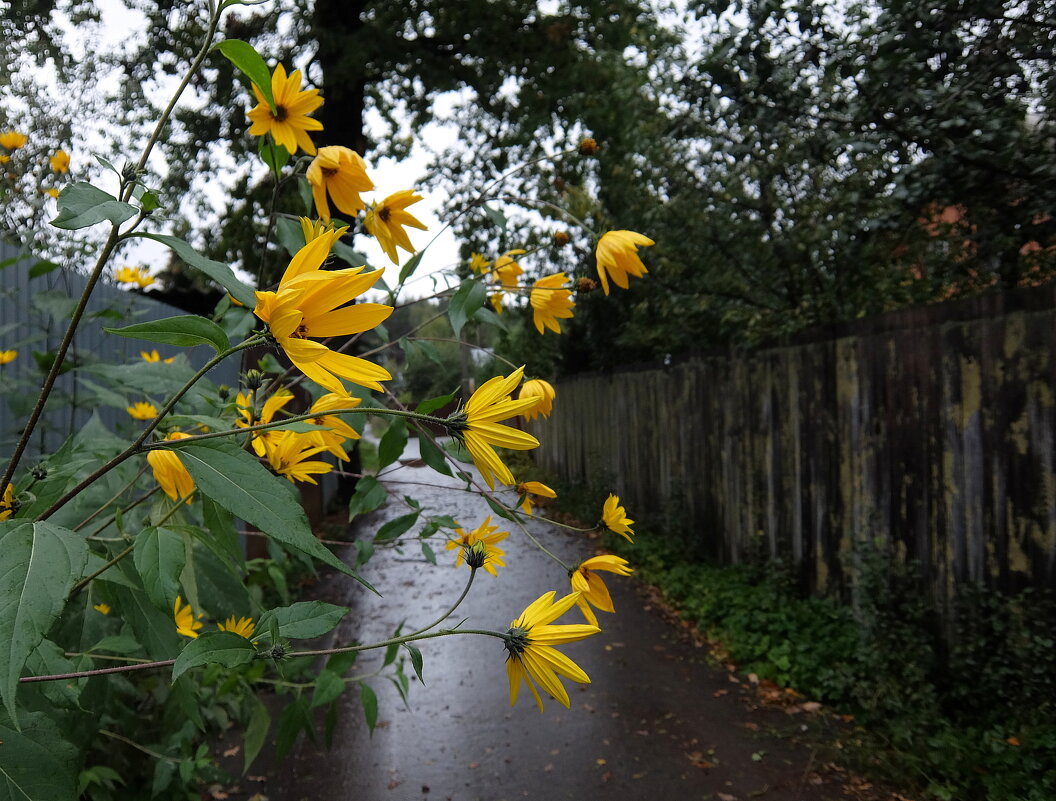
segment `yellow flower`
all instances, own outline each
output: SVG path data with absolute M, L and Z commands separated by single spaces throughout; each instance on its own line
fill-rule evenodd
M 288 78 L 283 64 L 278 64 L 272 75 L 272 89 L 275 111 L 271 109 L 258 86 L 253 83 L 252 88 L 259 104 L 246 114 L 252 122 L 249 133 L 254 136 L 263 136 L 270 133 L 277 145 L 283 147 L 293 156 L 299 146 L 310 155 L 315 155 L 317 151 L 307 132 L 322 130 L 322 123 L 307 116 L 324 103 L 317 89 L 301 90 L 301 72 L 295 69 Z
M 552 411 L 552 405 L 556 395 L 555 389 L 549 382 L 539 379 L 531 379 L 524 382 L 518 397 L 522 400 L 531 399 L 535 402 L 534 406 L 529 407 L 521 413 L 525 420 L 532 420 L 540 414 L 548 419 Z
M 635 522 L 626 517 L 626 511 L 619 503 L 619 498 L 614 494 L 610 494 L 603 506 L 602 520 L 605 526 L 615 533 L 619 534 L 633 544 L 633 530 L 629 527 Z
M 111 611 L 111 607 L 105 603 L 100 603 L 93 606 L 94 609 L 104 615 L 108 615 Z
M 496 314 L 502 314 L 504 310 L 504 292 L 497 292 L 489 296 L 489 302 Z
M 155 479 L 169 498 L 176 501 L 186 496 L 186 504 L 191 502 L 190 494 L 195 490 L 194 481 L 177 455 L 172 449 L 162 448 L 153 448 L 147 452 L 147 460 L 152 468 Z M 165 441 L 173 441 L 190 436 L 180 432 L 171 432 L 166 436 Z
M 42 190 L 42 191 L 49 196 L 53 198 L 58 198 L 60 193 L 59 189 L 52 187 Z
M 497 547 L 496 543 L 500 542 L 509 536 L 509 532 L 503 531 L 497 531 L 498 525 L 491 525 L 490 514 L 479 527 L 469 532 L 464 531 L 460 526 L 454 530 L 458 538 L 447 541 L 445 548 L 449 550 L 459 549 L 456 561 L 456 567 L 462 564 L 466 556 L 467 550 L 477 543 L 482 543 L 486 548 L 486 554 L 483 561 L 483 569 L 492 575 L 497 576 L 496 566 L 501 567 L 506 567 L 502 557 L 505 553 L 503 549 Z
M 146 421 L 151 420 L 158 415 L 158 409 L 150 402 L 138 402 L 126 408 L 128 413 L 133 419 Z
M 519 255 L 526 253 L 524 249 L 513 249 L 500 256 L 495 262 L 492 272 L 492 279 L 500 284 L 504 290 L 511 291 L 516 289 L 519 284 L 519 278 L 525 271 L 512 256 Z
M 533 309 L 534 324 L 541 335 L 547 328 L 560 334 L 561 330 L 558 318 L 567 319 L 573 316 L 571 309 L 574 305 L 571 291 L 565 287 L 567 278 L 563 271 L 540 279 L 535 282 L 530 295 L 530 302 Z
M 217 628 L 221 631 L 226 631 L 234 633 L 248 639 L 253 633 L 255 629 L 255 623 L 250 617 L 242 617 L 236 620 L 235 616 L 231 616 L 225 622 L 217 624 Z
M 462 441 L 489 487 L 494 489 L 494 479 L 507 486 L 514 483 L 513 474 L 501 460 L 492 446 L 518 450 L 525 450 L 538 447 L 539 443 L 535 437 L 506 425 L 501 425 L 500 421 L 519 414 L 535 403 L 534 399 L 512 400 L 511 393 L 521 381 L 524 370 L 522 366 L 506 377 L 498 376 L 491 378 L 475 391 L 466 404 L 452 429 L 452 433 Z
M 600 631 L 597 626 L 581 624 L 550 625 L 576 603 L 580 593 L 572 593 L 554 603 L 555 592 L 551 591 L 538 598 L 511 625 L 506 637 L 505 646 L 509 653 L 506 665 L 510 688 L 510 703 L 515 706 L 522 680 L 529 687 L 541 713 L 544 707 L 535 683 L 567 708 L 571 705 L 569 697 L 558 677 L 563 676 L 579 683 L 590 683 L 590 679 L 582 669 L 553 646 L 583 639 Z
M 637 246 L 654 246 L 654 241 L 641 234 L 626 230 L 606 232 L 599 241 L 596 250 L 596 265 L 604 293 L 609 295 L 609 272 L 614 283 L 622 289 L 628 289 L 628 275 L 639 277 L 648 272 L 637 253 Z
M 303 434 L 287 430 L 277 433 L 277 436 L 262 440 L 267 460 L 275 473 L 284 476 L 292 483 L 301 482 L 318 483 L 311 474 L 322 474 L 332 471 L 332 465 L 326 462 L 309 460 L 310 457 L 325 450 L 324 447 L 314 445 L 305 439 Z
M 541 482 L 531 481 L 517 484 L 516 491 L 522 498 L 521 506 L 525 514 L 531 515 L 533 506 L 532 496 L 548 498 L 552 499 L 557 497 L 554 490 Z
M 360 434 L 340 416 L 325 414 L 332 410 L 353 408 L 361 404 L 361 399 L 344 394 L 328 393 L 314 402 L 308 413 L 318 415 L 307 421 L 315 425 L 326 426 L 325 430 L 317 430 L 306 432 L 303 436 L 305 440 L 314 443 L 344 461 L 348 461 L 349 457 L 342 445 L 348 439 L 360 439 Z
M 570 576 L 572 589 L 580 594 L 577 604 L 590 624 L 597 625 L 599 621 L 590 606 L 612 613 L 614 609 L 610 594 L 601 578 L 597 575 L 597 571 L 606 571 L 622 576 L 630 575 L 633 571 L 628 565 L 627 560 L 614 555 L 601 555 L 584 560 Z
M 0 154 L 0 164 L 5 164 L 10 162 L 11 160 L 10 156 L 6 154 Z
M 294 398 L 293 393 L 284 388 L 279 388 L 265 401 L 259 417 L 255 417 L 254 400 L 253 394 L 246 395 L 240 392 L 236 396 L 236 404 L 241 419 L 235 419 L 235 427 L 244 428 L 254 425 L 271 423 L 276 413 Z M 276 430 L 253 431 L 251 442 L 253 449 L 258 456 L 262 457 L 266 456 L 266 444 L 279 438 L 283 432 Z
M 200 620 L 201 614 L 196 617 L 190 604 L 183 605 L 181 596 L 178 595 L 175 600 L 173 613 L 177 632 L 179 634 L 193 639 L 199 636 L 197 632 L 204 626 Z
M 0 521 L 4 520 L 11 516 L 17 509 L 18 505 L 14 498 L 14 492 L 12 483 L 8 483 L 3 494 L 3 498 L 0 501 Z
M 13 151 L 19 149 L 25 145 L 28 140 L 28 136 L 13 130 L 8 130 L 0 135 L 0 146 L 9 151 Z
M 394 264 L 399 263 L 396 251 L 398 247 L 412 254 L 416 251 L 402 226 L 408 226 L 427 231 L 427 227 L 411 214 L 405 211 L 406 207 L 423 199 L 411 190 L 402 190 L 387 197 L 380 203 L 369 208 L 364 218 L 364 226 L 370 234 L 374 236 L 383 250 Z
M 306 177 L 309 182 L 318 213 L 324 221 L 329 221 L 331 217 L 327 194 L 332 198 L 337 209 L 354 217 L 364 205 L 359 193 L 375 188 L 366 171 L 366 166 L 360 155 L 345 146 L 327 146 L 320 149 L 306 171 Z
M 473 273 L 482 275 L 486 273 L 491 265 L 490 261 L 487 260 L 483 254 L 475 252 L 471 254 L 470 264 L 470 268 Z
M 62 149 L 58 149 L 49 159 L 51 167 L 54 172 L 64 174 L 68 172 L 70 164 L 70 155 Z
M 330 233 L 336 229 L 332 222 L 325 222 L 319 219 L 313 219 L 306 217 L 300 217 L 299 219 L 303 236 L 306 244 L 323 235 Z
M 163 359 L 155 348 L 153 350 L 149 352 L 145 351 L 140 351 L 141 358 L 145 361 L 151 363 L 155 363 L 162 362 L 160 363 L 170 364 L 174 362 L 176 357 L 171 357 Z
M 0 365 L 5 365 L 15 360 L 18 355 L 18 350 L 6 350 L 0 351 Z
M 368 289 L 381 277 L 382 270 L 362 274 L 363 267 L 329 271 L 320 269 L 332 245 L 345 229 L 341 229 L 312 240 L 294 256 L 279 284 L 278 292 L 257 292 L 256 315 L 267 323 L 272 336 L 294 364 L 311 380 L 333 392 L 346 394 L 340 377 L 371 389 L 382 390 L 380 382 L 392 376 L 382 367 L 366 360 L 333 351 L 309 337 L 325 338 L 359 333 L 374 328 L 392 313 L 393 307 L 370 303 L 347 304 Z
M 129 284 L 136 284 L 141 288 L 145 288 L 154 282 L 154 279 L 145 268 L 139 267 L 126 266 L 118 269 L 115 273 L 115 280 L 120 283 Z

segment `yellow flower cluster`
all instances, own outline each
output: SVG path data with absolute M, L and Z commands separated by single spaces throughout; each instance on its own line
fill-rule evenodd
M 202 621 L 203 613 L 195 613 L 190 603 L 184 604 L 181 596 L 177 595 L 173 610 L 173 616 L 177 633 L 188 638 L 196 639 L 204 625 Z M 255 623 L 250 617 L 242 617 L 237 619 L 233 616 L 229 616 L 225 622 L 217 623 L 217 630 L 232 632 L 248 639 L 253 635 L 255 628 Z M 104 604 L 95 607 L 105 614 L 109 614 L 110 608 Z M 98 608 L 105 605 L 106 611 Z
M 135 285 L 142 289 L 154 283 L 154 279 L 144 267 L 134 266 L 124 266 L 115 271 L 114 279 L 119 283 Z

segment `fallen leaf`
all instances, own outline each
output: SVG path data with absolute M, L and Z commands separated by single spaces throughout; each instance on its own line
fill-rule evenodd
M 599 758 L 597 759 L 596 760 L 596 765 L 601 766 L 607 764 L 605 759 L 603 758 Z
M 232 757 L 237 755 L 241 750 L 241 746 L 236 745 L 222 752 L 222 756 L 227 757 Z
M 713 692 L 713 697 L 719 697 L 724 696 L 728 694 L 728 689 L 721 689 Z
M 748 681 L 752 684 L 758 685 L 760 683 L 760 679 L 756 673 L 749 673 L 747 677 Z
M 468 768 L 471 769 L 475 769 L 479 768 L 480 764 L 479 762 L 471 762 L 473 763 L 469 763 Z
M 818 702 L 812 701 L 808 701 L 801 704 L 802 709 L 807 712 L 817 712 L 822 708 L 822 704 Z
M 1008 744 L 1015 747 L 1019 747 L 1022 743 L 1014 736 L 1010 736 L 1005 740 Z
M 721 801 L 738 801 L 737 797 L 733 795 L 725 793 L 719 792 L 715 796 Z

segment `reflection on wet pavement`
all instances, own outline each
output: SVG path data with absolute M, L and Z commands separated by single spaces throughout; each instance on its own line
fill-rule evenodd
M 451 799 L 457 801 L 593 799 L 659 801 L 670 799 L 842 799 L 839 788 L 813 773 L 811 752 L 780 740 L 763 741 L 747 722 L 788 724 L 783 714 L 751 709 L 743 692 L 723 670 L 707 665 L 705 651 L 648 609 L 631 580 L 604 574 L 617 610 L 615 615 L 598 612 L 603 633 L 561 648 L 592 677 L 590 686 L 565 682 L 572 701 L 571 711 L 544 695 L 545 713 L 541 715 L 526 691 L 511 709 L 501 641 L 473 636 L 444 637 L 419 643 L 424 657 L 424 688 L 415 678 L 405 650 L 400 656 L 411 679 L 410 710 L 404 706 L 387 670 L 369 682 L 379 698 L 378 726 L 370 735 L 353 684 L 345 694 L 332 752 L 303 739 L 284 763 L 274 766 L 264 791 L 270 801 Z M 429 540 L 440 564 L 435 568 L 424 559 L 417 538 L 408 533 L 401 548 L 380 550 L 361 572 L 385 597 L 377 598 L 349 580 L 332 575 L 316 586 L 313 597 L 354 607 L 331 641 L 335 644 L 384 640 L 401 624 L 410 631 L 435 619 L 456 599 L 469 575 L 468 567 L 454 568 L 455 551 L 445 551 L 439 535 Z M 466 627 L 502 630 L 533 600 L 548 590 L 569 591 L 567 571 L 539 551 L 514 527 L 504 544 L 506 566 L 495 578 L 480 570 L 468 597 L 445 627 L 464 619 Z M 404 466 L 387 476 L 391 503 L 359 527 L 358 536 L 369 537 L 385 521 L 409 511 L 399 499 L 406 494 L 418 500 L 426 513 L 451 515 L 466 528 L 475 528 L 491 512 L 482 498 L 460 490 L 463 484 L 424 467 Z M 547 547 L 572 565 L 594 553 L 593 541 L 535 522 L 530 529 Z M 370 673 L 382 666 L 383 650 L 362 656 L 355 672 Z M 575 608 L 557 623 L 582 622 Z

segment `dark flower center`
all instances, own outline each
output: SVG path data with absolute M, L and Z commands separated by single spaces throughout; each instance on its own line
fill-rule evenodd
M 288 116 L 288 111 L 284 106 L 276 104 L 276 110 L 273 115 L 273 118 L 277 121 L 281 122 L 286 120 Z

